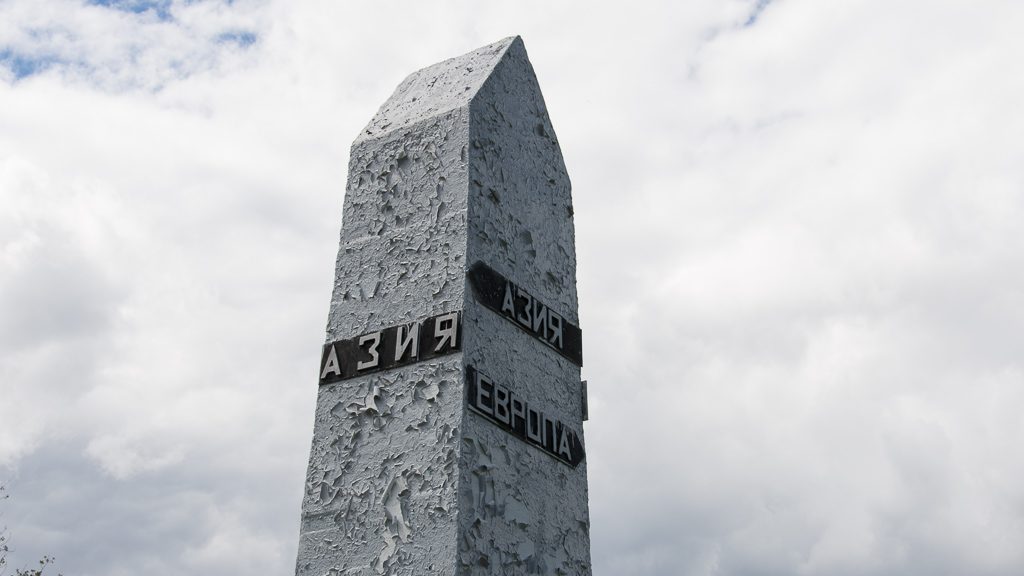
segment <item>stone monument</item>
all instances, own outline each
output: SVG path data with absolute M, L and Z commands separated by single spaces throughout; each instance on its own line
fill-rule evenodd
M 590 574 L 588 498 L 582 424 L 586 398 L 580 375 L 582 345 L 577 302 L 573 212 L 569 180 L 545 105 L 521 38 L 510 38 L 416 72 L 404 80 L 352 145 L 335 282 L 319 371 L 319 391 L 302 514 L 296 576 L 393 575 Z

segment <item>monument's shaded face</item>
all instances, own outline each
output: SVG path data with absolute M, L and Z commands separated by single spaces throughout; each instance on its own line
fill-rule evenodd
M 582 350 L 575 280 L 575 254 L 570 185 L 538 85 L 521 40 L 514 37 L 416 72 L 403 82 L 353 144 L 327 336 L 318 372 L 320 386 L 303 510 L 297 575 L 386 574 L 590 574 L 589 527 L 580 373 Z

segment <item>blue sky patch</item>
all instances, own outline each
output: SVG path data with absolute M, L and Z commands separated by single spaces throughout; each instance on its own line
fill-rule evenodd
M 159 19 L 164 21 L 172 19 L 170 12 L 171 0 L 88 0 L 88 4 L 94 5 L 137 14 L 141 14 L 152 11 L 157 15 Z
M 232 31 L 219 34 L 216 38 L 217 43 L 223 44 L 226 43 L 232 43 L 244 48 L 248 47 L 255 43 L 258 38 L 256 34 L 248 31 Z
M 11 70 L 17 80 L 19 80 L 45 70 L 58 60 L 48 57 L 33 57 L 20 54 L 14 52 L 9 49 L 4 49 L 0 51 L 0 65 Z

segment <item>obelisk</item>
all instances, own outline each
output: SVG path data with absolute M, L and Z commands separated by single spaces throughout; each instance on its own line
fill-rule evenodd
M 304 500 L 296 575 L 393 575 L 590 574 L 589 524 L 583 426 L 585 397 L 580 378 L 582 346 L 578 315 L 573 214 L 570 183 L 541 92 L 521 38 L 510 38 L 415 72 L 401 83 L 352 145 L 335 282 L 320 365 L 319 391 Z

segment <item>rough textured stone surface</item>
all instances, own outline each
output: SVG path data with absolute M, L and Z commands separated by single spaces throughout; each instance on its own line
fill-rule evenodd
M 470 364 L 582 433 L 579 367 L 475 301 L 466 279 L 467 267 L 479 259 L 527 290 L 570 321 L 578 324 L 570 185 L 538 85 L 520 38 L 510 38 L 414 73 L 405 79 L 353 144 L 327 335 L 328 342 L 454 310 L 463 310 L 463 353 L 320 387 L 304 503 L 296 575 L 590 574 L 586 461 L 574 469 L 514 437 L 466 408 L 464 370 Z

